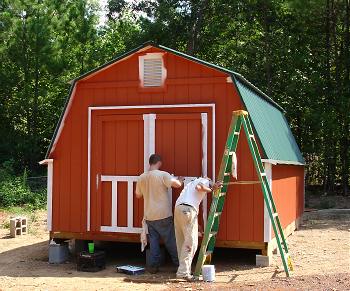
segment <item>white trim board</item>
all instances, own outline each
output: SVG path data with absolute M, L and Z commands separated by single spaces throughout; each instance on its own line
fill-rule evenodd
M 144 169 L 145 173 L 148 170 L 149 166 L 149 159 L 150 155 L 155 153 L 155 124 L 156 114 L 143 114 L 144 126 Z
M 47 227 L 48 231 L 51 231 L 52 229 L 52 203 L 53 183 L 53 159 L 46 159 L 38 163 L 41 165 L 46 165 L 48 166 L 47 171 Z
M 269 163 L 275 165 L 279 164 L 292 165 L 305 166 L 305 164 L 295 161 L 286 161 L 280 160 L 266 159 L 262 159 L 262 162 L 267 163 Z
M 272 231 L 272 227 L 271 222 L 268 211 L 265 201 L 264 202 L 264 242 L 269 242 L 271 241 Z M 269 163 L 265 162 L 264 165 L 266 176 L 272 193 L 272 169 L 273 167 L 271 163 Z
M 170 108 L 168 109 L 175 108 L 198 108 L 203 107 L 203 108 L 207 107 L 212 109 L 212 174 L 212 179 L 215 180 L 215 104 L 177 104 L 173 105 L 151 105 L 129 106 L 108 106 L 88 107 L 88 169 L 87 178 L 88 176 L 87 187 L 87 231 L 90 231 L 91 217 L 90 219 L 91 213 L 91 191 L 90 186 L 91 178 L 90 174 L 91 170 L 91 129 L 92 115 L 92 111 L 97 110 L 113 110 L 120 109 L 124 110 L 133 109 L 155 109 Z

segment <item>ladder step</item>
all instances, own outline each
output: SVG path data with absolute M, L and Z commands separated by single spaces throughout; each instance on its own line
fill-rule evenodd
M 214 217 L 217 217 L 221 215 L 223 213 L 221 212 L 216 212 L 214 215 Z
M 232 175 L 228 172 L 223 174 L 225 175 L 223 176 L 228 176 Z
M 277 213 L 273 213 L 273 218 L 274 218 L 278 217 L 278 213 L 276 212 Z
M 255 138 L 254 134 L 249 134 L 249 137 L 255 139 Z
M 204 257 L 207 258 L 207 257 L 211 257 L 213 253 L 213 251 L 211 250 L 207 250 Z
M 241 133 L 239 132 L 234 132 L 234 135 L 239 135 Z
M 217 231 L 214 231 L 210 232 L 209 238 L 210 237 L 212 237 L 217 235 Z
M 264 172 L 259 173 L 262 175 L 260 176 L 266 176 L 266 173 Z
M 219 192 L 221 193 L 217 196 L 220 197 L 227 195 L 226 194 L 226 192 Z
M 229 155 L 233 155 L 235 152 L 234 151 L 230 151 L 229 154 Z

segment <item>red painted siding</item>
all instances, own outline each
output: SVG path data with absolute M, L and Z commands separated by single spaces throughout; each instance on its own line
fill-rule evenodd
M 87 123 L 89 106 L 103 106 L 134 105 L 215 103 L 216 125 L 216 137 L 215 141 L 216 151 L 215 161 L 217 173 L 219 167 L 233 110 L 244 109 L 240 99 L 232 83 L 227 83 L 227 75 L 223 73 L 169 53 L 165 53 L 164 58 L 167 71 L 167 77 L 164 88 L 158 89 L 143 89 L 139 87 L 138 60 L 139 54 L 135 54 L 124 60 L 117 63 L 85 80 L 79 81 L 62 132 L 54 151 L 50 156 L 54 161 L 53 200 L 53 231 L 85 232 L 87 227 Z M 236 185 L 229 188 L 227 199 L 222 217 L 218 240 L 263 241 L 263 201 L 260 186 Z M 120 163 L 124 165 L 121 169 L 124 174 L 142 174 L 143 152 L 138 146 L 132 150 L 139 153 L 132 162 L 130 168 L 126 167 L 128 155 L 123 153 L 128 148 L 134 146 L 133 140 L 141 136 L 141 132 L 137 134 L 133 124 L 120 125 L 120 130 L 133 133 L 123 143 L 117 146 L 123 148 Z M 238 148 L 238 171 L 240 180 L 252 180 L 257 179 L 245 137 L 242 135 Z M 110 220 L 110 214 L 107 210 L 100 215 L 93 208 L 91 216 L 106 222 Z M 134 221 L 139 225 L 143 202 L 138 202 L 134 215 Z M 181 135 L 176 137 L 176 150 L 180 149 L 185 137 Z M 177 170 L 170 158 L 164 163 L 166 168 Z M 107 169 L 113 165 L 106 156 L 102 161 L 103 165 Z M 102 194 L 101 205 L 107 205 L 110 201 L 106 194 Z M 196 165 L 191 168 L 187 168 L 187 175 L 199 172 Z M 105 146 L 110 147 L 120 141 L 116 137 L 111 136 L 112 144 Z M 191 156 L 193 160 L 188 164 L 198 165 L 198 156 Z M 158 140 L 157 145 L 160 152 L 170 150 L 164 148 Z M 103 186 L 102 193 L 110 191 L 109 186 Z M 169 110 L 167 113 L 184 113 L 183 111 Z M 143 110 L 134 110 L 132 114 L 141 114 Z M 125 204 L 125 197 L 121 196 L 119 203 Z M 118 125 L 108 124 L 105 129 L 108 133 L 108 128 Z M 125 216 L 121 213 L 120 221 L 125 222 Z M 211 159 L 211 148 L 208 148 L 209 162 Z M 151 49 L 146 52 L 162 50 L 156 49 Z M 185 147 L 180 154 L 186 154 Z M 197 123 L 188 126 L 198 127 Z M 209 175 L 212 168 L 208 165 Z M 95 224 L 93 231 L 98 231 Z M 107 147 L 107 151 L 114 155 Z
M 278 213 L 281 220 L 282 225 L 284 228 L 302 215 L 304 210 L 304 168 L 300 166 L 288 165 L 274 165 L 272 171 L 272 190 Z

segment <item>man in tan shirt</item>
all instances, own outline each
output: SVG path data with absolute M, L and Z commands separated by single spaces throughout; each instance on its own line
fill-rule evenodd
M 144 201 L 144 215 L 148 228 L 150 248 L 150 271 L 154 273 L 158 272 L 161 257 L 160 252 L 159 239 L 163 240 L 166 248 L 170 255 L 174 264 L 178 266 L 178 259 L 175 235 L 171 201 L 168 195 L 168 187 L 178 188 L 182 186 L 182 181 L 178 180 L 167 172 L 159 170 L 162 164 L 162 160 L 160 156 L 156 154 L 150 155 L 149 162 L 150 166 L 149 170 L 141 175 L 138 180 L 136 187 L 136 197 L 139 198 L 143 197 Z

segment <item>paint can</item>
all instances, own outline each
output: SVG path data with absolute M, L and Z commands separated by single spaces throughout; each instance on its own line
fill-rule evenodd
M 215 280 L 215 266 L 213 265 L 203 265 L 202 267 L 202 271 L 203 281 L 210 282 L 216 281 Z

